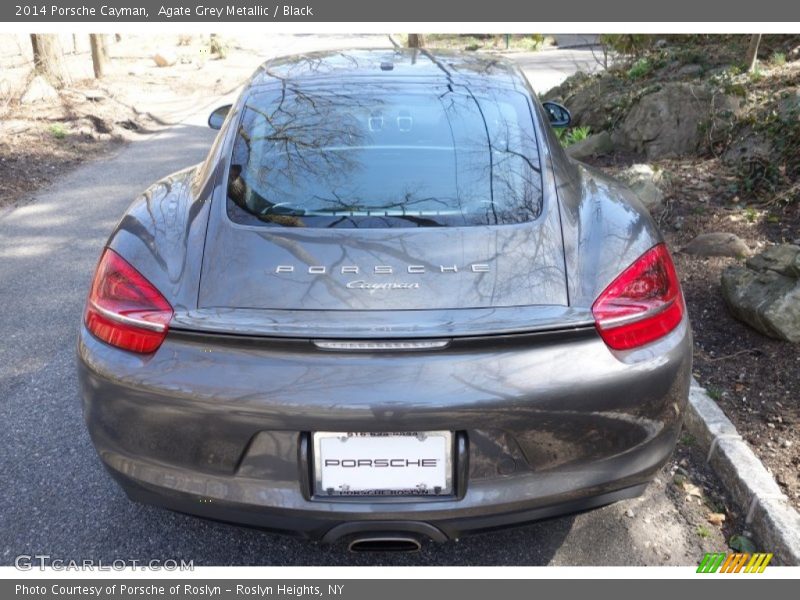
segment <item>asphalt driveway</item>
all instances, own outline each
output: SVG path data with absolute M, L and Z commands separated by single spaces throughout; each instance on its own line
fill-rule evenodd
M 106 474 L 96 456 L 83 423 L 74 363 L 77 330 L 92 272 L 108 233 L 133 197 L 157 178 L 201 160 L 215 134 L 204 126 L 206 109 L 178 125 L 130 144 L 114 155 L 80 167 L 26 204 L 0 216 L 0 422 L 0 564 L 12 564 L 19 554 L 45 554 L 65 560 L 164 559 L 193 560 L 196 565 L 297 565 L 396 564 L 400 565 L 623 564 L 696 564 L 704 551 L 718 547 L 719 538 L 698 536 L 678 500 L 666 490 L 671 476 L 666 470 L 644 497 L 576 516 L 560 518 L 509 531 L 485 534 L 442 546 L 428 545 L 419 554 L 349 554 L 341 547 L 327 547 L 219 523 L 209 522 L 130 502 Z

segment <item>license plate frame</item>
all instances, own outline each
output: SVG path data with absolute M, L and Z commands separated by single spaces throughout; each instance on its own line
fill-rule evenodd
M 455 435 L 452 431 L 438 430 L 434 431 L 406 432 L 312 432 L 312 453 L 313 497 L 334 499 L 351 498 L 445 498 L 454 495 L 454 474 L 455 470 L 454 449 Z M 442 460 L 434 467 L 411 464 L 412 471 L 405 471 L 398 475 L 399 464 L 391 465 L 358 465 L 357 469 L 370 468 L 366 473 L 382 477 L 387 475 L 394 476 L 396 481 L 401 480 L 403 485 L 376 483 L 364 486 L 362 475 L 354 476 L 350 484 L 343 484 L 344 472 L 340 466 L 334 475 L 334 469 L 339 465 L 325 465 L 326 456 L 331 457 L 331 444 L 338 439 L 353 443 L 349 448 L 337 448 L 338 460 L 359 460 L 358 454 L 368 448 L 370 452 L 387 453 L 383 460 L 399 460 L 397 453 L 404 454 L 409 461 L 423 461 L 419 454 L 425 449 L 425 456 Z M 429 486 L 424 480 L 415 485 L 407 484 L 423 475 L 428 478 Z M 429 474 L 421 469 L 433 468 Z

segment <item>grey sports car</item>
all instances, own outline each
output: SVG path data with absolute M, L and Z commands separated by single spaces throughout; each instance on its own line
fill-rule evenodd
M 539 102 L 522 73 L 509 62 L 473 54 L 386 50 L 319 53 L 272 59 L 254 73 L 235 104 L 215 110 L 208 123 L 220 131 L 204 162 L 158 181 L 131 204 L 107 242 L 89 293 L 77 351 L 85 418 L 101 461 L 132 499 L 194 514 L 329 541 L 348 540 L 353 549 L 414 549 L 425 539 L 440 540 L 598 506 L 638 495 L 671 454 L 681 426 L 691 373 L 691 333 L 675 268 L 652 219 L 628 187 L 566 156 L 552 128 L 569 123 L 569 111 L 557 104 Z

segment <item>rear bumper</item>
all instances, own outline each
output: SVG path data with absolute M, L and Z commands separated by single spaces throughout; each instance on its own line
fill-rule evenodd
M 327 353 L 302 344 L 233 339 L 224 343 L 173 333 L 155 355 L 143 358 L 108 347 L 83 330 L 79 342 L 79 369 L 86 421 L 101 460 L 132 499 L 187 513 L 318 539 L 332 540 L 350 531 L 379 528 L 397 531 L 425 530 L 428 537 L 443 539 L 590 508 L 638 494 L 670 456 L 680 430 L 691 374 L 691 336 L 686 322 L 663 340 L 636 355 L 613 355 L 591 330 L 568 336 L 513 336 L 474 347 L 455 345 L 446 351 L 372 355 Z M 308 434 L 313 431 L 412 431 L 443 429 L 459 432 L 467 447 L 457 466 L 459 494 L 446 498 L 315 499 L 310 477 Z
M 497 512 L 498 506 L 473 507 L 468 511 L 443 508 L 437 511 L 423 510 L 409 513 L 410 505 L 405 512 L 356 512 L 320 511 L 315 507 L 292 509 L 281 509 L 273 507 L 204 498 L 194 493 L 177 491 L 173 488 L 147 484 L 121 473 L 106 465 L 112 475 L 125 491 L 129 498 L 134 501 L 204 518 L 254 527 L 281 534 L 332 543 L 353 535 L 362 535 L 369 532 L 406 533 L 439 542 L 457 539 L 466 535 L 490 531 L 596 508 L 621 500 L 636 497 L 643 493 L 651 476 L 647 475 L 641 483 L 617 489 L 615 485 L 604 485 L 593 489 L 573 490 L 553 500 L 552 504 L 540 501 L 516 503 L 509 511 Z

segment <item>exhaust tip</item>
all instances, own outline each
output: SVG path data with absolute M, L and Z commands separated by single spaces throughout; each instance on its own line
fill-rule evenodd
M 350 552 L 418 552 L 421 548 L 421 544 L 419 540 L 413 537 L 407 536 L 376 536 L 372 537 L 363 537 L 357 538 L 350 542 L 348 548 Z

